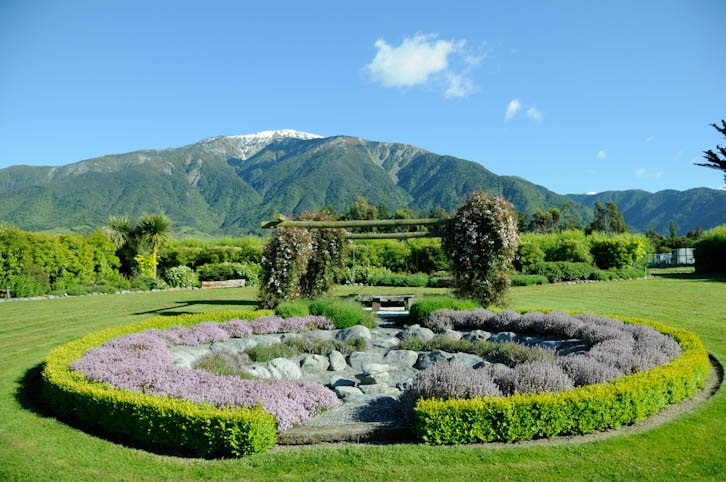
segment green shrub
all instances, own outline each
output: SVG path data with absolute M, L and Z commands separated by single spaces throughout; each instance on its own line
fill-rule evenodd
M 91 427 L 118 440 L 130 441 L 142 447 L 166 451 L 170 450 L 199 457 L 219 457 L 242 456 L 261 452 L 275 445 L 277 424 L 273 416 L 259 407 L 250 408 L 218 409 L 208 404 L 151 395 L 112 388 L 108 385 L 89 381 L 80 373 L 70 369 L 71 363 L 79 360 L 85 351 L 122 335 L 152 329 L 167 329 L 173 326 L 192 326 L 204 321 L 223 321 L 235 318 L 250 319 L 271 313 L 269 311 L 249 312 L 221 312 L 153 318 L 140 323 L 107 329 L 53 349 L 46 358 L 44 363 L 42 393 L 45 406 L 61 419 Z
M 594 269 L 590 275 L 590 279 L 596 281 L 609 281 L 617 278 L 618 276 L 616 271 L 609 271 Z
M 593 233 L 589 238 L 590 246 L 590 250 L 596 266 L 601 269 L 621 269 L 645 263 L 650 252 L 652 252 L 652 245 L 648 239 L 642 235 L 626 234 L 615 234 Z
M 470 310 L 480 308 L 481 304 L 477 301 L 470 299 L 463 299 L 450 296 L 428 296 L 416 300 L 411 306 L 409 312 L 409 319 L 414 323 L 421 323 L 426 319 L 434 312 L 441 309 L 462 310 Z
M 76 291 L 78 286 L 88 286 L 101 281 L 110 282 L 120 263 L 115 254 L 115 248 L 108 236 L 97 230 L 87 236 L 72 234 L 63 234 L 57 235 L 22 231 L 11 225 L 0 223 L 0 288 L 10 287 L 12 295 L 18 297 L 34 296 L 46 294 L 52 291 L 64 293 L 69 285 Z
M 185 266 L 178 266 L 167 269 L 164 273 L 164 279 L 170 287 L 188 288 L 198 286 L 199 284 L 199 278 L 192 268 Z
M 593 260 L 593 256 L 590 252 L 590 247 L 588 241 L 585 239 L 563 239 L 548 257 L 546 261 L 559 261 L 581 263 L 592 264 Z
M 194 269 L 205 264 L 217 264 L 227 262 L 245 264 L 259 264 L 262 256 L 262 251 L 264 243 L 262 238 L 254 236 L 246 236 L 238 239 L 222 238 L 211 241 L 204 241 L 191 239 L 183 240 L 175 240 L 162 250 L 160 257 L 160 267 L 164 269 L 180 265 L 184 265 Z
M 284 318 L 310 316 L 310 300 L 295 300 L 281 303 L 275 307 L 275 314 Z
M 544 262 L 529 266 L 526 270 L 526 274 L 538 275 L 546 277 L 551 283 L 566 281 L 585 280 L 589 278 L 593 271 L 592 266 L 587 263 L 581 263 L 561 262 Z
M 150 276 L 143 275 L 139 275 L 134 277 L 130 280 L 131 285 L 131 289 L 136 290 L 144 291 L 159 290 L 168 288 L 168 285 L 161 279 Z
M 253 286 L 257 284 L 259 280 L 260 266 L 255 264 L 244 264 L 238 263 L 225 262 L 214 264 L 207 264 L 197 267 L 196 272 L 200 281 L 220 281 L 234 279 L 246 279 L 248 285 Z
M 548 278 L 542 275 L 522 274 L 512 274 L 510 278 L 514 286 L 526 286 L 548 284 L 549 282 Z
M 536 242 L 523 239 L 518 248 L 518 252 L 516 261 L 516 265 L 519 270 L 523 270 L 532 265 L 545 261 L 545 253 Z
M 413 274 L 407 275 L 404 279 L 404 285 L 408 287 L 424 287 L 428 285 L 429 278 L 425 275 L 421 274 Z
M 371 328 L 376 327 L 375 317 L 373 313 L 364 309 L 362 304 L 352 300 L 346 300 L 334 298 L 312 300 L 309 305 L 309 311 L 311 315 L 317 315 L 326 317 L 329 320 L 339 329 L 346 328 L 360 324 Z
M 726 225 L 722 225 L 706 231 L 699 241 L 694 244 L 695 269 L 697 273 L 726 273 Z
M 666 326 L 659 323 L 633 319 L 621 319 L 625 322 L 647 324 L 677 340 L 684 352 L 669 363 L 606 383 L 578 387 L 572 390 L 544 393 L 516 394 L 504 397 L 484 397 L 468 399 L 420 399 L 414 408 L 415 430 L 421 440 L 430 444 L 451 444 L 525 440 L 560 435 L 577 435 L 601 431 L 633 423 L 687 398 L 702 388 L 710 370 L 708 353 L 696 335 L 686 330 Z
M 253 362 L 264 363 L 277 358 L 289 358 L 293 356 L 294 352 L 292 348 L 287 343 L 275 343 L 270 345 L 260 344 L 246 350 L 246 353 Z

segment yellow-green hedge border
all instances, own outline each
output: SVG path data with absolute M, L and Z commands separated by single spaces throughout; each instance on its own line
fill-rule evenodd
M 152 449 L 170 450 L 201 457 L 242 456 L 263 451 L 275 445 L 277 424 L 273 416 L 260 407 L 224 409 L 188 401 L 112 388 L 107 384 L 90 381 L 80 373 L 70 369 L 70 365 L 81 358 L 84 352 L 122 335 L 153 329 L 167 329 L 173 326 L 192 326 L 205 321 L 224 321 L 235 318 L 250 319 L 273 313 L 266 311 L 228 311 L 154 318 L 143 322 L 100 331 L 53 349 L 46 357 L 43 370 L 43 397 L 46 404 L 60 419 L 72 421 L 102 432 L 122 441 Z
M 454 444 L 499 441 L 511 442 L 560 435 L 576 435 L 605 430 L 634 423 L 656 413 L 666 407 L 684 400 L 703 388 L 710 369 L 708 354 L 699 338 L 690 331 L 647 320 L 610 316 L 623 322 L 647 325 L 675 339 L 681 346 L 683 353 L 666 364 L 607 383 L 585 386 L 562 392 L 530 394 L 516 394 L 505 397 L 490 397 L 456 400 L 420 399 L 414 409 L 415 431 L 420 440 L 429 444 Z

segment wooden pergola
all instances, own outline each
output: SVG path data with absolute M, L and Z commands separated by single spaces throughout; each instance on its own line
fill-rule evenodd
M 432 237 L 441 237 L 440 229 L 450 223 L 451 219 L 429 218 L 407 219 L 326 221 L 302 220 L 291 220 L 280 214 L 275 214 L 273 221 L 266 221 L 261 224 L 261 228 L 268 229 L 283 227 L 299 227 L 309 229 L 339 229 L 375 227 L 373 228 L 418 226 L 432 226 L 433 230 L 425 231 L 391 232 L 346 233 L 346 239 L 402 239 Z

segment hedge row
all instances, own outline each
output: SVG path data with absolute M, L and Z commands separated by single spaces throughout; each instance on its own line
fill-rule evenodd
M 634 423 L 689 397 L 702 388 L 708 376 L 710 367 L 707 353 L 698 337 L 689 331 L 649 321 L 621 318 L 625 322 L 646 324 L 665 334 L 672 336 L 681 346 L 683 353 L 669 363 L 607 383 L 579 387 L 573 390 L 551 393 L 517 394 L 506 397 L 490 397 L 467 399 L 420 399 L 414 409 L 416 435 L 424 442 L 431 444 L 452 444 L 503 441 L 509 442 L 561 435 L 577 435 L 600 431 Z
M 624 279 L 643 278 L 646 274 L 645 269 L 641 268 L 623 268 L 615 270 L 600 270 L 586 263 L 578 262 L 550 261 L 552 262 L 539 262 L 523 268 L 523 274 L 528 275 L 545 276 L 550 283 L 583 280 L 590 280 L 605 281 L 615 279 Z
M 201 457 L 241 456 L 261 452 L 275 445 L 277 422 L 270 414 L 259 407 L 226 409 L 219 409 L 207 404 L 197 404 L 184 400 L 155 396 L 124 390 L 114 389 L 105 384 L 89 381 L 81 373 L 70 370 L 70 364 L 80 359 L 85 351 L 120 336 L 153 328 L 166 329 L 176 326 L 192 326 L 204 321 L 223 321 L 235 318 L 250 319 L 273 313 L 269 311 L 240 312 L 233 311 L 156 318 L 140 323 L 101 331 L 53 349 L 46 358 L 43 373 L 43 397 L 46 404 L 58 418 L 93 428 L 120 440 L 153 450 L 170 450 Z
M 726 273 L 726 225 L 722 225 L 708 230 L 696 244 L 694 253 L 695 259 L 695 269 L 697 273 Z

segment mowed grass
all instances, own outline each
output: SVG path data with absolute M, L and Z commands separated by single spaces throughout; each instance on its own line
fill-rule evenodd
M 36 400 L 38 367 L 51 348 L 94 331 L 161 315 L 230 309 L 248 309 L 256 306 L 254 288 L 202 291 L 181 291 L 0 303 L 0 480 L 447 480 L 726 480 L 725 431 L 726 399 L 722 390 L 693 410 L 663 425 L 593 441 L 559 440 L 554 443 L 513 445 L 504 444 L 432 447 L 414 444 L 374 445 L 346 445 L 294 448 L 278 447 L 266 453 L 242 459 L 216 460 L 187 459 L 145 452 L 96 437 L 47 417 L 38 409 Z M 726 278 L 699 279 L 691 275 L 675 275 L 646 280 L 514 288 L 511 293 L 511 307 L 519 308 L 580 310 L 652 319 L 693 330 L 702 338 L 709 351 L 723 362 L 726 358 L 725 324 L 726 320 Z M 430 293 L 443 290 L 360 288 L 337 287 L 336 294 L 385 292 Z

